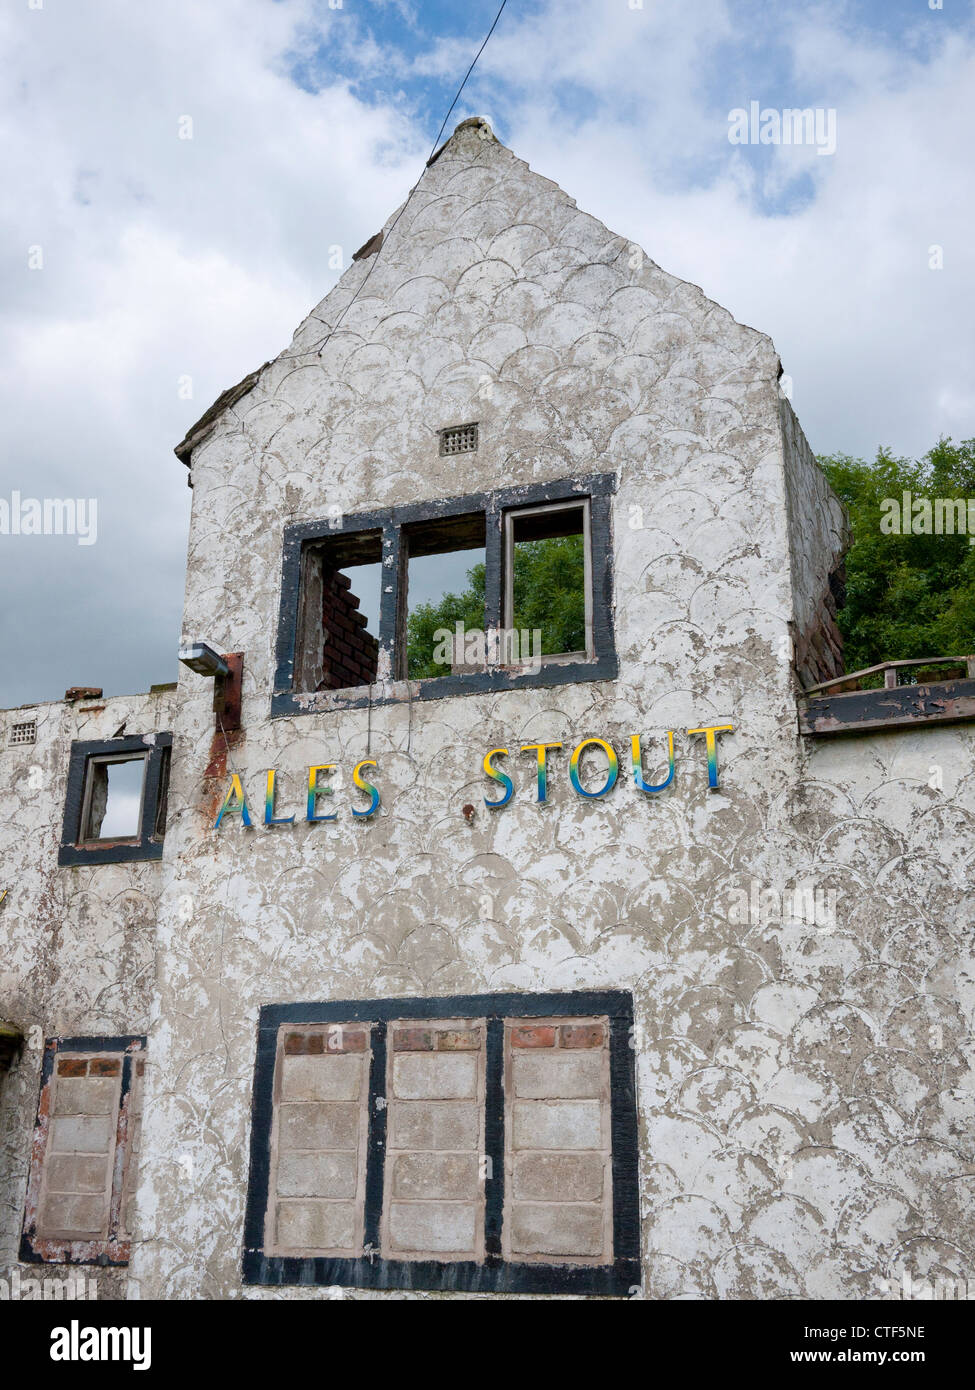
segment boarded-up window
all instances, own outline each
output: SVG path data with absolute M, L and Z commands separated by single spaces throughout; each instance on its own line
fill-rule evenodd
M 120 1057 L 87 1057 L 68 1054 L 58 1057 L 53 1084 L 50 1124 L 37 1222 L 37 1234 L 43 1239 L 59 1238 L 93 1240 L 107 1240 L 109 1224 L 122 1069 Z
M 627 1294 L 640 1279 L 632 1001 L 623 990 L 543 995 L 512 994 L 264 1006 L 259 1027 L 243 1269 L 246 1284 L 347 1284 L 366 1288 Z
M 508 1020 L 505 1030 L 506 1076 L 506 1218 L 503 1227 L 507 1257 L 535 1261 L 568 1260 L 591 1264 L 612 1259 L 612 1157 L 610 1111 L 610 1074 L 607 1019 Z
M 21 1253 L 23 1259 L 65 1262 L 122 1264 L 128 1261 L 132 1198 L 134 1191 L 133 1139 L 137 1147 L 141 1116 L 141 1098 L 144 1039 L 138 1038 L 51 1040 L 46 1044 Z
M 483 1164 L 485 1020 L 394 1023 L 388 1059 L 387 1120 L 384 1217 L 381 1247 L 385 1255 L 397 1258 L 475 1259 L 483 1255 L 484 1195 Z
M 271 1199 L 267 1207 L 266 1246 L 278 1253 L 318 1255 L 350 1255 L 362 1249 L 370 1052 L 368 1025 L 334 1025 L 324 1028 L 281 1030 L 275 1087 L 275 1117 L 272 1149 Z

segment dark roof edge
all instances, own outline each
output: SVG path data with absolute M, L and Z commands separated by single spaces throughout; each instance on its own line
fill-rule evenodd
M 262 372 L 271 363 L 265 362 L 261 368 L 249 374 L 238 383 L 224 391 L 189 430 L 182 441 L 173 449 L 176 455 L 188 468 L 193 450 L 207 438 L 214 428 L 220 416 L 253 388 Z M 489 123 L 484 117 L 474 116 L 461 121 L 452 133 L 427 161 L 427 167 L 433 164 L 457 135 L 466 129 L 478 129 L 482 137 L 500 144 Z M 354 254 L 353 260 L 363 259 L 380 250 L 384 234 L 381 230 Z
M 173 450 L 176 455 L 188 468 L 193 450 L 208 437 L 222 414 L 253 389 L 262 372 L 271 364 L 268 360 L 261 367 L 245 376 L 242 380 L 222 393 L 188 431 L 184 438 Z

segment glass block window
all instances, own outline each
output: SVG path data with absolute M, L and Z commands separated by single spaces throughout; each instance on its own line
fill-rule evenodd
M 636 1123 L 631 997 L 620 990 L 532 996 L 522 994 L 268 1006 L 262 1009 L 255 1079 L 250 1178 L 245 1234 L 244 1279 L 251 1284 L 289 1283 L 480 1291 L 627 1294 L 639 1281 Z

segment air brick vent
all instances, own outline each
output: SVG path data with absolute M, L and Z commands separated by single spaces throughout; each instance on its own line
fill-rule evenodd
M 440 456 L 450 456 L 466 452 L 476 451 L 478 447 L 478 423 L 471 423 L 464 425 L 440 430 Z
M 33 745 L 36 741 L 36 721 L 25 721 L 14 723 L 10 726 L 8 744 L 12 746 L 21 745 Z

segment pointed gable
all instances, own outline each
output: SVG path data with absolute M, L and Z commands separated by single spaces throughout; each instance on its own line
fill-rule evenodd
M 436 456 L 437 430 L 475 418 L 483 421 L 480 456 L 455 467 L 509 469 L 520 461 L 534 474 L 557 456 L 559 473 L 591 466 L 595 457 L 645 450 L 645 414 L 653 411 L 653 386 L 667 377 L 670 412 L 691 394 L 700 397 L 725 374 L 739 373 L 742 356 L 760 358 L 759 372 L 773 377 L 778 366 L 769 340 L 741 326 L 696 288 L 662 272 L 637 245 L 578 209 L 573 199 L 498 142 L 486 122 L 476 118 L 462 123 L 431 160 L 412 195 L 364 245 L 332 291 L 307 315 L 286 351 L 222 395 L 175 450 L 185 462 L 198 461 L 218 435 L 237 453 L 271 449 L 314 478 L 336 479 L 356 457 L 369 495 L 379 502 L 396 476 L 419 470 Z M 721 401 L 708 403 L 701 431 L 722 425 Z

